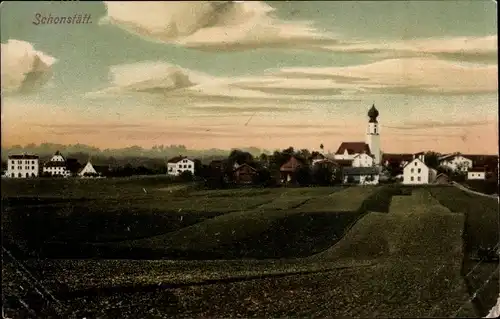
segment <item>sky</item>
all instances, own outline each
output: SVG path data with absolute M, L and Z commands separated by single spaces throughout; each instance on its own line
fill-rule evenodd
M 392 153 L 418 152 L 424 150 L 486 154 L 498 154 L 497 16 L 495 2 L 488 0 L 466 1 L 323 1 L 99 2 L 67 2 L 41 1 L 3 2 L 0 8 L 1 24 L 2 145 L 37 143 L 85 144 L 103 148 L 181 144 L 191 149 L 254 147 L 269 149 L 293 147 L 317 150 L 322 143 L 327 151 L 335 151 L 341 142 L 364 141 L 368 121 L 367 112 L 373 103 L 379 111 L 382 151 Z M 90 17 L 87 24 L 41 24 L 41 17 L 71 17 L 82 14 Z

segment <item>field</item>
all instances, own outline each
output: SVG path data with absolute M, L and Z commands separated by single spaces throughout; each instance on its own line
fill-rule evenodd
M 392 185 L 385 186 L 202 190 L 195 185 L 180 185 L 161 178 L 139 179 L 2 181 L 2 215 L 4 246 L 23 259 L 28 268 L 65 306 L 58 310 L 66 317 L 96 316 L 133 318 L 146 313 L 159 317 L 281 317 L 285 316 L 354 317 L 396 317 L 469 316 L 483 315 L 494 303 L 498 294 L 498 276 L 494 276 L 476 298 L 469 298 L 491 275 L 497 264 L 484 262 L 477 266 L 473 259 L 479 247 L 495 245 L 498 241 L 498 207 L 493 199 L 471 195 L 450 186 L 409 188 Z M 16 274 L 6 273 L 16 282 Z

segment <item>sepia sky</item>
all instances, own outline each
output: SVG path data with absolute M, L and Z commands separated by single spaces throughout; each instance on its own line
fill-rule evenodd
M 106 148 L 182 144 L 194 149 L 246 147 L 253 146 L 270 149 L 289 147 L 317 149 L 322 142 L 327 150 L 335 151 L 341 141 L 363 141 L 367 122 L 367 111 L 374 102 L 380 113 L 382 151 L 388 152 L 414 152 L 431 149 L 443 152 L 498 153 L 498 109 L 496 5 L 493 1 L 367 1 L 261 2 L 257 1 L 169 2 L 29 2 L 4 2 L 1 7 L 2 144 L 6 145 L 48 142 L 68 144 L 80 143 Z M 91 15 L 89 24 L 68 24 L 34 25 L 36 14 L 57 16 Z

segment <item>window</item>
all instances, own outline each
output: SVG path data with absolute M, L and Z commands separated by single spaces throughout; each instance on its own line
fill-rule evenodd
M 419 175 L 417 178 L 417 181 L 421 181 L 421 177 Z
M 414 181 L 414 177 L 412 175 L 411 180 L 412 181 Z
M 414 169 L 412 167 L 410 171 L 412 172 L 410 173 L 414 173 Z
M 377 134 L 377 129 L 378 128 L 374 127 L 374 133 Z
M 18 166 L 18 170 L 22 170 L 22 166 Z
M 188 168 L 192 168 L 192 165 L 188 165 Z
M 417 162 L 415 162 L 414 165 L 417 166 Z
M 11 168 L 13 171 L 15 169 L 13 165 Z
M 35 170 L 35 168 L 36 167 L 32 166 L 32 170 Z
M 421 173 L 421 170 L 422 169 L 418 168 L 418 173 Z

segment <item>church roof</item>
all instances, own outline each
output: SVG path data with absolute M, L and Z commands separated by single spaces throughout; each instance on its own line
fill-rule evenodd
M 379 111 L 375 108 L 374 103 L 368 112 L 368 116 L 370 119 L 369 123 L 377 123 L 377 118 L 379 115 Z
M 364 142 L 342 142 L 335 154 L 339 155 L 344 154 L 346 149 L 349 155 L 365 153 L 370 155 L 371 153 L 369 145 Z

